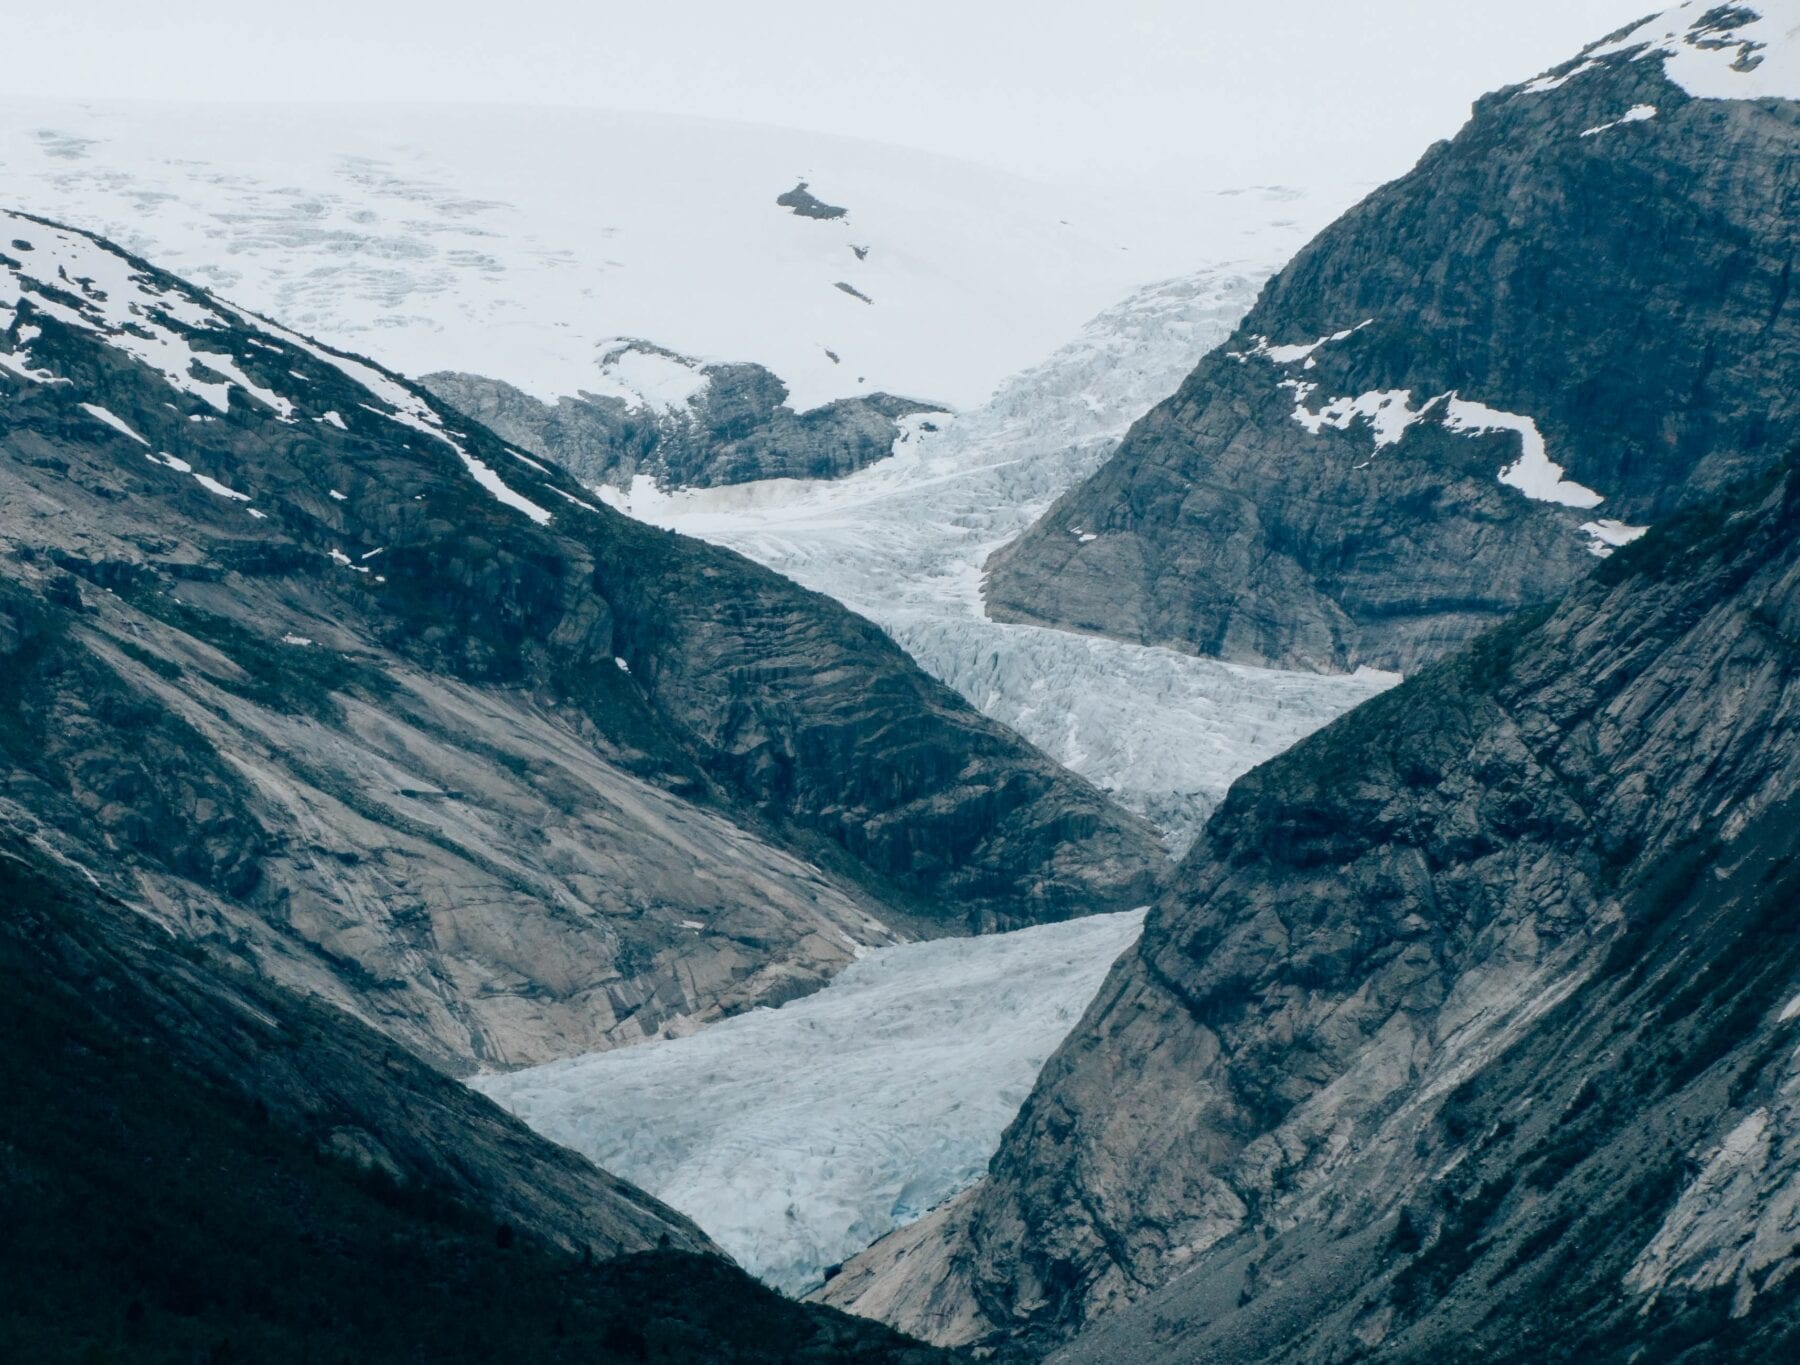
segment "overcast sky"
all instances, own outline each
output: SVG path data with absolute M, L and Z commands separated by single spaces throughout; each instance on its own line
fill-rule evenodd
M 898 0 L 634 0 L 323 0 L 281 5 L 241 0 L 62 0 L 9 7 L 5 85 L 11 95 L 204 99 L 487 101 L 641 109 L 780 124 L 950 152 L 1048 178 L 1135 182 L 1165 172 L 1225 182 L 1378 178 L 1399 172 L 1433 139 L 1454 132 L 1474 96 L 1559 62 L 1587 42 L 1658 7 L 1649 0 Z

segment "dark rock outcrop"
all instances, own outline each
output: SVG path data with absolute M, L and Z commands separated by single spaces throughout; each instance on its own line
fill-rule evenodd
M 844 218 L 848 212 L 846 208 L 825 203 L 810 192 L 808 182 L 801 179 L 794 188 L 778 195 L 775 202 L 780 206 L 790 209 L 795 215 L 818 220 L 829 221 Z
M 1178 392 L 1139 422 L 1107 465 L 991 561 L 986 600 L 996 617 L 1087 630 L 1233 660 L 1329 670 L 1417 668 L 1523 607 L 1553 599 L 1615 541 L 1775 461 L 1800 429 L 1800 316 L 1791 289 L 1800 243 L 1800 103 L 1785 99 L 1695 99 L 1665 74 L 1662 59 L 1633 47 L 1482 98 L 1463 132 L 1334 223 L 1270 283 L 1236 335 L 1204 360 Z M 1754 7 L 1695 8 L 1694 43 L 1729 62 L 1718 33 L 1754 18 Z M 1545 464 L 1562 466 L 1562 502 L 1539 500 L 1496 477 L 1523 461 L 1554 484 Z M 1546 452 L 1535 461 L 1518 419 L 1529 419 Z
M 693 370 L 699 380 L 693 397 L 682 405 L 664 406 L 587 393 L 546 403 L 502 381 L 471 374 L 436 372 L 422 381 L 431 392 L 532 453 L 560 464 L 586 483 L 626 487 L 642 473 L 664 488 L 721 486 L 774 478 L 829 479 L 842 477 L 891 455 L 903 418 L 940 411 L 933 405 L 882 393 L 842 399 L 797 414 L 787 403 L 788 389 L 775 374 L 755 363 L 701 365 L 678 357 L 668 358 Z
M 0 644 L 8 652 L 0 694 L 0 783 L 43 836 L 119 896 L 244 965 L 330 999 L 451 1069 L 512 1065 L 629 1041 L 814 989 L 868 943 L 1052 918 L 1144 902 L 1162 861 L 1153 832 L 928 678 L 875 626 L 734 555 L 613 514 L 566 474 L 510 452 L 495 436 L 377 369 L 245 316 L 83 234 L 12 216 L 29 249 L 0 259 L 21 297 L 0 316 Z
M 1800 1033 L 1800 462 L 1792 461 L 1721 507 L 1683 515 L 1614 558 L 1556 607 L 1519 618 L 1239 780 L 1089 1012 L 1042 1075 L 979 1188 L 851 1263 L 822 1296 L 947 1341 L 991 1341 L 1030 1356 L 1075 1338 L 1068 1360 L 1348 1361 L 1782 1359 L 1800 1338 Z

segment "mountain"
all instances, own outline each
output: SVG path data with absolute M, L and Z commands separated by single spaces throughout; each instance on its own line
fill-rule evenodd
M 1784 1358 L 1800 1337 L 1800 1245 L 1795 1242 L 1800 946 L 1790 922 L 1800 887 L 1800 453 L 1728 502 L 1679 515 L 1603 565 L 1555 607 L 1525 614 L 1238 781 L 1083 1021 L 1048 1065 L 980 1187 L 859 1257 L 822 1297 L 948 1341 L 1000 1340 L 1072 1360 L 1731 1360 Z
M 117 895 L 226 957 L 339 1004 L 454 1072 L 516 1065 L 633 1041 L 813 989 L 870 944 L 1142 905 L 1165 862 L 1151 830 L 923 675 L 876 627 L 732 554 L 638 524 L 592 501 L 585 489 L 382 370 L 240 311 L 88 235 L 12 213 L 0 225 L 0 565 L 8 586 L 6 783 L 34 830 Z
M 481 1099 L 351 1018 L 206 960 L 91 884 L 91 876 L 18 832 L 15 811 L 0 807 L 0 1029 L 7 1040 L 0 1064 L 8 1101 L 0 1115 L 0 1212 L 9 1231 L 0 1248 L 0 1356 L 41 1362 L 380 1359 L 591 1361 L 848 1361 L 921 1365 L 937 1356 L 870 1324 L 788 1303 L 729 1264 L 687 1220 L 522 1128 Z
M 886 454 L 907 412 L 977 405 L 997 383 L 1139 285 L 1283 239 L 1295 248 L 1349 197 L 1292 195 L 1272 214 L 1247 196 L 1141 191 L 1128 196 L 1040 184 L 983 166 L 878 144 L 784 130 L 635 113 L 497 107 L 131 105 L 6 102 L 0 165 L 14 202 L 99 233 L 253 310 L 417 378 L 515 440 L 546 427 L 557 455 L 584 477 L 624 482 L 640 469 L 671 485 L 842 471 Z
M 1800 359 L 1800 315 L 1791 300 L 1800 208 L 1800 9 L 1790 0 L 1746 5 L 1686 4 L 1611 36 L 1546 76 L 1482 98 L 1462 132 L 1336 221 L 1271 282 L 1235 333 L 1133 430 L 1107 464 L 990 561 L 985 601 L 996 618 L 1098 632 L 1236 661 L 1328 670 L 1416 668 L 1521 608 L 1552 599 L 1620 543 L 1777 459 L 1800 429 L 1793 374 Z

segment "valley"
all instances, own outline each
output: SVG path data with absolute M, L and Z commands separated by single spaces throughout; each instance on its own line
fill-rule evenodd
M 11 1106 L 0 1135 L 0 1357 L 53 1361 L 442 1360 L 1319 1365 L 1445 1361 L 1709 1365 L 1788 1358 L 1800 1342 L 1800 343 L 1800 0 L 1686 1 L 1521 64 L 1388 183 L 1241 184 L 1215 176 L 1232 139 L 1279 149 L 1319 115 L 1246 101 L 1241 125 L 1136 127 L 1170 159 L 1127 190 L 826 133 L 658 112 L 374 97 L 257 103 L 8 96 L 0 113 L 0 957 Z M 1240 53 L 1154 51 L 1170 15 L 1106 20 L 1146 36 L 1143 77 L 1172 90 L 1306 52 L 1303 4 Z M 1439 12 L 1394 39 L 1436 62 L 1368 94 L 1420 109 L 1472 21 Z M 1072 38 L 1047 17 L 1006 37 L 993 93 L 1048 79 L 1024 57 Z M 482 21 L 497 60 L 525 28 Z M 960 68 L 907 72 L 908 99 Z M 725 84 L 771 77 L 735 52 Z

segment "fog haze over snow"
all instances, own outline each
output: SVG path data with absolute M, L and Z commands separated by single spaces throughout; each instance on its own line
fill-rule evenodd
M 500 102 L 636 109 L 791 126 L 957 154 L 1042 178 L 1125 184 L 1171 176 L 1226 182 L 1381 180 L 1403 171 L 1430 140 L 1454 133 L 1474 96 L 1562 60 L 1593 38 L 1644 16 L 1646 0 L 1512 0 L 1501 6 L 1446 5 L 1440 0 L 1292 0 L 1280 5 L 1245 5 L 1231 0 L 923 0 L 884 7 L 831 0 L 661 0 L 517 0 L 503 7 L 470 0 L 318 0 L 303 9 L 204 0 L 154 7 L 128 0 L 72 0 L 72 4 L 21 6 L 7 20 L 12 51 L 54 53 L 56 59 L 11 65 L 8 94 L 19 96 L 257 100 Z

